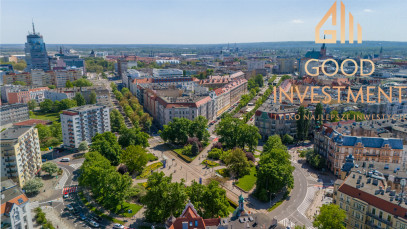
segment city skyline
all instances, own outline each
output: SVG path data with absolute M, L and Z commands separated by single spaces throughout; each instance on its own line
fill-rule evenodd
M 291 41 L 313 41 L 315 26 L 335 1 L 320 1 L 307 2 L 291 0 L 287 2 L 275 1 L 214 1 L 210 0 L 189 2 L 183 0 L 165 1 L 129 1 L 125 0 L 116 2 L 106 1 L 88 1 L 82 2 L 74 1 L 61 7 L 60 2 L 56 3 L 46 0 L 33 3 L 29 1 L 12 1 L 2 0 L 0 38 L 0 44 L 23 44 L 28 31 L 32 31 L 31 20 L 35 22 L 37 31 L 45 36 L 45 43 L 50 44 L 211 44 Z M 345 0 L 346 10 L 352 13 L 356 22 L 361 24 L 363 28 L 363 40 L 384 41 L 406 41 L 407 31 L 392 28 L 401 28 L 407 17 L 403 12 L 407 2 L 396 0 L 391 3 L 380 1 L 353 1 Z M 17 12 L 19 12 L 19 20 L 15 20 L 11 23 L 3 23 Z M 398 8 L 390 8 L 395 4 Z M 79 26 L 83 23 L 89 26 Z

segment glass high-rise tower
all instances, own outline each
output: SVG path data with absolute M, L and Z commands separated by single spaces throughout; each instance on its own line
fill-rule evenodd
M 25 44 L 25 57 L 27 64 L 27 71 L 31 71 L 31 69 L 44 69 L 42 70 L 47 71 L 50 69 L 49 64 L 49 59 L 47 53 L 45 44 L 43 40 L 43 36 L 38 33 L 35 32 L 34 22 L 33 25 L 33 32 L 27 35 L 27 41 Z

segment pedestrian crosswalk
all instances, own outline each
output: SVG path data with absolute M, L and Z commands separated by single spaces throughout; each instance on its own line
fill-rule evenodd
M 74 164 L 70 164 L 71 167 L 75 169 L 76 169 L 80 168 L 82 164 L 81 163 L 78 163 Z
M 280 224 L 287 228 L 291 228 L 294 229 L 296 225 L 297 226 L 301 226 L 302 225 L 297 225 L 289 219 L 287 218 L 284 219 L 278 222 Z M 308 226 L 308 227 L 305 228 L 309 229 L 314 229 L 314 227 Z
M 67 187 L 63 189 L 62 193 L 65 194 L 67 194 L 72 193 L 77 191 L 78 186 L 70 186 L 72 187 Z
M 56 186 L 55 185 L 55 190 L 62 189 L 64 186 L 68 178 L 68 174 L 67 176 L 66 172 L 64 172 L 61 178 L 58 182 Z
M 317 187 L 308 187 L 306 196 L 300 206 L 297 208 L 298 212 L 305 216 L 305 214 L 308 208 L 311 204 L 314 198 L 314 196 L 316 192 L 318 189 Z

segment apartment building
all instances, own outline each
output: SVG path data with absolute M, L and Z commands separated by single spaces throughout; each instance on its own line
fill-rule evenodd
M 26 103 L 31 100 L 35 100 L 38 104 L 39 103 L 45 100 L 45 91 L 47 91 L 50 89 L 47 87 L 39 87 L 41 88 L 36 88 L 14 92 L 9 92 L 7 96 L 8 98 L 8 102 L 9 104 L 22 103 Z
M 36 128 L 31 126 L 14 126 L 0 133 L 0 143 L 2 159 L 2 165 L 1 174 L 2 180 L 7 178 L 13 180 L 21 186 L 22 188 L 26 182 L 32 178 L 40 171 L 42 164 L 41 154 L 39 142 L 38 132 Z
M 25 72 L 21 73 L 15 74 L 17 73 L 11 73 L 3 75 L 3 83 L 4 85 L 9 84 L 13 84 L 17 81 L 25 83 L 27 86 L 31 86 L 32 84 L 32 82 L 31 73 Z
M 375 170 L 368 170 L 364 172 L 358 172 L 352 171 L 345 180 L 338 180 L 334 186 L 334 203 L 342 209 L 346 211 L 347 216 L 345 220 L 345 227 L 351 229 L 365 229 L 381 228 L 396 229 L 407 228 L 407 202 L 404 196 L 395 190 L 392 190 L 387 184 L 386 178 L 379 172 Z
M 326 157 L 327 161 L 327 166 L 334 174 L 338 176 L 347 156 L 351 154 L 353 155 L 356 161 L 374 161 L 388 163 L 401 163 L 403 154 L 403 140 L 396 138 L 373 137 L 367 136 L 351 136 L 345 135 L 333 129 L 333 128 L 324 126 L 321 130 L 314 133 L 314 147 L 318 153 Z
M 12 104 L 10 105 L 4 105 L 0 106 L 0 118 L 1 116 L 0 122 L 0 126 L 3 126 L 8 124 L 22 121 L 30 119 L 29 118 L 29 114 L 28 105 L 26 104 Z
M 39 86 L 39 87 L 43 86 L 54 85 L 56 84 L 55 79 L 55 72 L 53 71 L 45 71 L 41 69 L 33 69 L 31 70 L 32 84 L 34 86 Z
M 93 105 L 86 105 L 84 106 L 77 107 L 62 111 L 60 116 L 61 120 L 62 131 L 63 137 L 63 144 L 68 147 L 77 148 L 82 141 L 86 141 L 90 144 L 93 137 L 98 133 L 102 133 L 107 132 L 111 130 L 110 123 L 110 119 L 109 108 L 105 106 Z
M 19 228 L 32 229 L 33 227 L 31 211 L 30 201 L 21 189 L 11 180 L 2 180 L 1 185 L 1 213 L 1 228 Z
M 68 70 L 59 70 L 55 71 L 55 79 L 56 87 L 58 88 L 62 88 L 66 86 L 66 82 L 68 81 L 72 81 L 71 82 L 76 80 L 82 78 L 83 74 L 83 70 L 81 69 L 70 69 Z
M 286 134 L 296 137 L 297 133 L 297 126 L 295 116 L 298 110 L 298 106 L 293 105 L 273 104 L 269 98 L 255 113 L 255 125 L 259 130 L 260 135 L 261 135 L 263 140 L 267 140 L 269 137 L 277 134 L 282 136 Z
M 214 90 L 216 97 L 215 96 L 216 102 L 215 101 L 216 109 L 215 107 L 216 112 L 217 117 L 218 116 L 225 112 L 228 108 L 239 100 L 241 96 L 242 95 L 247 93 L 247 80 L 239 77 L 240 78 L 234 78 L 231 82 L 220 88 L 218 88 Z
M 176 77 L 182 77 L 183 75 L 183 70 L 177 69 L 153 69 L 153 77 L 165 77 L 169 78 Z

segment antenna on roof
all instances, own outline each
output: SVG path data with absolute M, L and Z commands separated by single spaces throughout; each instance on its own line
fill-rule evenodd
M 33 34 L 37 34 L 35 32 L 35 28 L 34 23 L 32 18 L 32 24 L 33 30 Z

